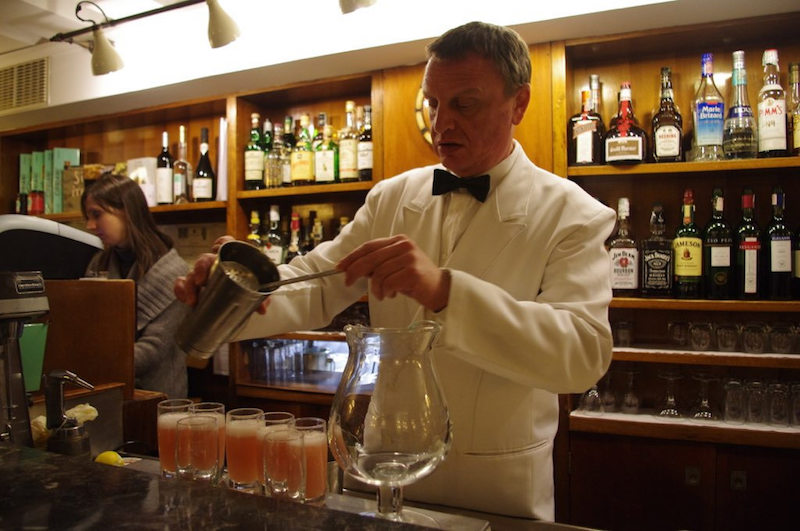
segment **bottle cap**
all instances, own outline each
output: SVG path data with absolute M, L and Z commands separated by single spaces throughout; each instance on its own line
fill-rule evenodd
M 738 50 L 733 52 L 732 56 L 733 58 L 733 69 L 745 69 L 745 52 L 742 50 Z
M 778 65 L 778 51 L 775 49 L 768 49 L 764 51 L 762 59 L 762 66 L 766 66 L 767 64 Z
M 713 75 L 713 53 L 704 53 L 701 60 L 702 72 L 703 75 Z
M 629 199 L 626 197 L 621 197 L 618 201 L 618 213 L 619 217 L 628 217 L 630 214 L 630 210 Z
M 599 89 L 599 75 L 593 74 L 591 75 L 590 76 L 590 88 L 593 89 Z

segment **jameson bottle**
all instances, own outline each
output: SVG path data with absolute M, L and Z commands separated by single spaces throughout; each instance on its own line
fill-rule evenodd
M 251 113 L 251 122 L 250 139 L 244 150 L 244 188 L 247 190 L 259 190 L 266 187 L 264 176 L 264 164 L 265 160 L 263 148 L 263 140 L 261 130 L 260 117 L 259 113 Z
M 172 204 L 174 201 L 174 177 L 173 172 L 174 160 L 168 149 L 168 132 L 162 131 L 162 148 L 157 157 L 157 165 L 155 178 L 156 186 L 156 199 L 158 204 Z
M 626 81 L 621 84 L 619 110 L 616 121 L 606 134 L 605 139 L 605 161 L 610 164 L 631 163 L 640 163 L 644 161 L 647 150 L 647 136 L 644 130 L 640 128 L 634 114 L 632 103 L 630 82 Z
M 695 213 L 695 208 L 693 190 L 688 187 L 683 193 L 682 216 L 682 224 L 677 228 L 673 244 L 674 270 L 674 285 L 676 298 L 693 299 L 701 298 L 703 294 L 702 241 L 701 236 L 694 219 Z
M 784 91 L 780 84 L 778 61 L 778 52 L 774 49 L 764 50 L 762 62 L 764 69 L 764 84 L 759 92 L 758 101 L 758 145 L 759 157 L 777 157 L 786 155 L 786 104 Z
M 683 159 L 682 145 L 683 141 L 683 134 L 682 117 L 674 101 L 670 67 L 661 67 L 661 93 L 659 107 L 652 119 L 653 140 L 652 145 L 652 157 L 655 162 L 677 162 Z
M 730 299 L 735 297 L 734 288 L 733 263 L 733 230 L 724 218 L 724 194 L 722 189 L 718 187 L 713 189 L 712 198 L 712 217 L 703 232 L 703 264 L 706 295 L 707 299 Z
M 762 275 L 761 232 L 754 218 L 755 200 L 755 194 L 751 188 L 745 188 L 741 197 L 742 218 L 737 228 L 736 237 L 737 258 L 736 262 L 737 282 L 737 290 L 740 299 L 760 299 L 762 281 L 760 277 Z
M 200 157 L 195 171 L 195 175 L 192 183 L 193 199 L 199 202 L 215 200 L 217 187 L 216 178 L 209 157 L 208 128 L 201 128 L 200 153 Z
M 609 252 L 612 264 L 611 283 L 614 296 L 635 296 L 638 291 L 638 283 L 639 279 L 638 268 L 639 257 L 637 245 L 630 233 L 630 207 L 628 198 L 623 197 L 618 200 L 618 229 L 616 235 L 609 243 Z
M 594 165 L 603 163 L 603 137 L 605 130 L 601 116 L 593 111 L 592 92 L 584 89 L 581 93 L 582 103 L 582 111 L 570 118 L 567 125 L 567 143 L 568 165 Z
M 670 297 L 672 293 L 673 278 L 672 241 L 665 237 L 666 229 L 663 207 L 660 203 L 655 203 L 652 208 L 650 219 L 650 237 L 641 241 L 641 294 L 646 297 Z
M 693 102 L 693 119 L 694 123 L 693 160 L 704 161 L 723 160 L 723 150 L 724 100 L 716 86 L 713 77 L 713 57 L 711 53 L 704 53 L 701 59 L 701 81 Z
M 773 300 L 787 300 L 791 298 L 792 284 L 792 233 L 784 221 L 785 195 L 781 187 L 775 186 L 771 194 L 772 212 L 772 218 L 765 230 L 764 261 L 766 276 L 766 298 Z
M 757 131 L 756 120 L 748 99 L 744 51 L 733 51 L 732 99 L 728 113 L 723 129 L 723 150 L 726 159 L 753 158 L 757 157 L 758 151 Z

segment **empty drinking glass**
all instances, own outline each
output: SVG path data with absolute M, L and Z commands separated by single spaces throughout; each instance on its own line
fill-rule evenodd
M 792 353 L 795 333 L 792 325 L 788 323 L 775 323 L 770 326 L 769 337 L 770 351 L 776 353 Z
M 635 414 L 639 412 L 639 398 L 636 393 L 635 384 L 635 375 L 636 371 L 632 370 L 628 370 L 623 372 L 625 372 L 627 376 L 627 386 L 623 398 L 622 404 L 620 409 L 624 413 L 631 414 Z
M 602 402 L 597 385 L 594 385 L 582 395 L 580 402 L 580 410 L 588 414 L 601 415 L 604 411 Z
M 763 384 L 759 381 L 751 381 L 746 384 L 747 390 L 747 421 L 751 423 L 760 423 L 764 422 L 764 413 L 766 402 L 766 393 Z
M 744 352 L 757 354 L 767 351 L 768 331 L 767 326 L 763 323 L 755 322 L 751 322 L 744 325 L 742 332 L 742 344 Z
M 718 351 L 729 352 L 737 351 L 739 336 L 739 325 L 734 323 L 723 323 L 717 325 L 715 328 L 715 332 L 717 347 Z
M 790 421 L 793 426 L 800 426 L 800 383 L 795 383 L 791 385 L 791 396 Z
M 675 382 L 682 377 L 677 370 L 670 370 L 659 373 L 659 377 L 666 380 L 665 396 L 663 402 L 657 411 L 660 417 L 671 418 L 679 418 L 680 416 L 675 395 Z
M 692 349 L 698 351 L 710 351 L 713 347 L 713 327 L 711 323 L 707 322 L 693 322 L 689 324 L 689 342 Z
M 684 348 L 689 345 L 689 326 L 687 322 L 679 321 L 675 321 L 668 323 L 668 334 L 671 342 L 674 346 Z
M 698 402 L 692 410 L 691 415 L 692 418 L 698 420 L 716 420 L 717 416 L 714 412 L 710 402 L 709 393 L 709 383 L 715 379 L 711 376 L 704 373 L 696 373 L 693 378 L 700 382 L 700 388 Z
M 782 383 L 777 382 L 769 384 L 769 423 L 778 426 L 787 426 L 789 423 L 790 398 L 787 386 Z
M 747 396 L 746 389 L 739 380 L 733 379 L 729 379 L 725 384 L 724 388 L 725 392 L 724 403 L 724 420 L 729 423 L 743 423 L 746 419 Z

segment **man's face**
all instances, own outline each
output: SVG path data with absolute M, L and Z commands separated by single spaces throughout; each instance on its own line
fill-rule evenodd
M 447 169 L 461 177 L 469 177 L 483 174 L 504 159 L 512 150 L 513 127 L 522 119 L 530 97 L 530 85 L 525 85 L 510 96 L 506 95 L 504 81 L 490 60 L 474 55 L 470 55 L 463 59 L 451 60 L 430 59 L 426 68 L 422 87 L 424 95 L 428 99 L 433 143 L 440 160 Z

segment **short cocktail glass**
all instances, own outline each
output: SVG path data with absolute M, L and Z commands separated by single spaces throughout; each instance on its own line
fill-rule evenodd
M 217 402 L 200 402 L 198 403 L 193 403 L 189 408 L 190 413 L 214 416 L 217 420 L 218 438 L 218 471 L 215 481 L 220 481 L 224 469 L 225 457 L 225 408 L 224 404 Z
M 327 424 L 324 419 L 312 417 L 302 417 L 295 420 L 295 429 L 302 434 L 302 449 L 305 466 L 305 490 L 303 499 L 305 503 L 317 504 L 324 502 L 327 491 L 327 465 L 328 461 Z
M 257 408 L 238 408 L 228 412 L 226 416 L 226 455 L 229 486 L 234 489 L 255 492 L 260 491 L 260 481 L 262 464 L 261 440 L 264 432 L 263 411 Z
M 264 427 L 263 428 L 261 445 L 262 451 L 262 460 L 260 474 L 260 480 L 265 494 L 269 496 L 295 498 L 299 499 L 302 493 L 298 491 L 293 495 L 287 494 L 287 473 L 282 454 L 287 451 L 287 441 L 291 438 L 286 430 L 293 427 L 295 418 L 293 414 L 288 412 L 265 412 L 263 416 Z M 272 431 L 282 431 L 279 436 L 268 438 Z M 271 473 L 270 467 L 277 467 L 275 472 Z M 299 433 L 293 436 L 299 438 Z
M 190 399 L 169 399 L 157 403 L 157 431 L 159 460 L 162 478 L 174 478 L 176 473 L 175 458 L 175 444 L 177 424 L 178 420 L 189 415 L 189 408 L 192 403 Z
M 265 492 L 272 497 L 297 501 L 303 501 L 305 492 L 305 458 L 303 452 L 303 434 L 294 428 L 293 423 L 276 425 L 264 433 L 263 446 L 263 459 L 265 482 Z
M 178 420 L 176 428 L 176 453 L 175 460 L 177 477 L 181 479 L 188 479 L 212 482 L 218 477 L 219 459 L 218 447 L 219 441 L 218 420 L 217 416 L 192 414 Z

